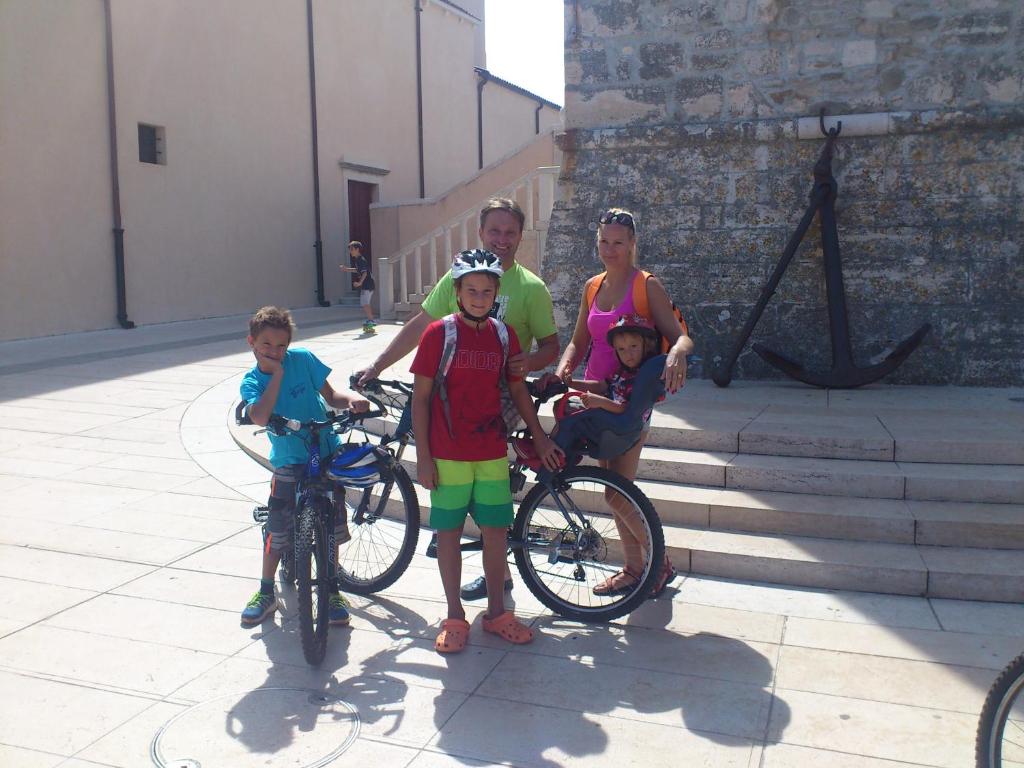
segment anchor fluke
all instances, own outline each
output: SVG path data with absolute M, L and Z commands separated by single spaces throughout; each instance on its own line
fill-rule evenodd
M 794 379 L 815 386 L 832 389 L 854 388 L 875 382 L 883 378 L 898 368 L 919 345 L 931 330 L 931 324 L 926 323 L 896 346 L 880 363 L 865 367 L 856 367 L 850 359 L 833 365 L 829 372 L 816 372 L 805 369 L 801 364 L 758 343 L 751 345 L 755 352 L 766 362 Z

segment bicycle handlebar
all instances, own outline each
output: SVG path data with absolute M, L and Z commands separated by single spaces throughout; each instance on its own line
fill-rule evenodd
M 543 389 L 538 389 L 537 380 L 526 382 L 528 391 L 531 397 L 537 400 L 538 405 L 546 402 L 556 396 L 563 394 L 568 391 L 569 387 L 564 381 L 555 379 L 548 382 L 548 385 Z
M 349 380 L 350 386 L 354 391 L 364 391 L 374 393 L 383 393 L 384 388 L 388 388 L 396 390 L 407 395 L 411 395 L 413 391 L 413 387 L 410 383 L 398 380 L 387 380 L 376 378 L 369 380 L 362 386 L 358 385 L 359 375 L 352 375 Z
M 374 418 L 385 415 L 383 410 L 370 410 L 358 413 L 346 410 L 331 416 L 326 420 L 312 420 L 304 422 L 293 419 L 288 419 L 277 414 L 272 414 L 266 426 L 267 431 L 279 435 L 283 435 L 289 432 L 298 433 L 305 429 L 316 432 L 324 428 L 340 425 L 346 428 L 368 418 Z M 246 408 L 249 402 L 242 400 L 236 408 L 235 419 L 237 425 L 250 425 L 254 424 Z

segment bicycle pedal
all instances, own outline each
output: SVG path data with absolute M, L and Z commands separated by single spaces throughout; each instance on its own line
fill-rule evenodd
M 437 539 L 434 535 L 431 539 L 426 549 L 425 556 L 432 559 L 437 559 Z
M 509 480 L 511 492 L 514 494 L 519 493 L 525 487 L 526 479 L 525 473 L 520 470 L 510 472 Z
M 265 523 L 269 518 L 269 506 L 256 506 L 252 511 L 253 520 L 258 523 Z

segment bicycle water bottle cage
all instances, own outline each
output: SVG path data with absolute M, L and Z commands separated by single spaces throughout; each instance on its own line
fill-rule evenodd
M 610 459 L 618 457 L 633 447 L 640 438 L 645 426 L 643 414 L 664 397 L 665 390 L 664 383 L 660 378 L 664 368 L 666 355 L 655 356 L 644 362 L 634 378 L 631 396 L 626 410 L 621 415 L 594 408 L 579 412 L 566 417 L 559 424 L 559 430 L 554 440 L 566 453 L 567 457 L 582 452 L 596 459 Z
M 372 445 L 368 443 L 350 443 L 342 446 L 331 458 L 327 468 L 327 476 L 331 479 L 344 485 L 352 487 L 369 487 L 379 482 L 381 478 L 377 456 Z

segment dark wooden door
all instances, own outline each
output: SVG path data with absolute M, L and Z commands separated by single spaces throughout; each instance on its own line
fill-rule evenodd
M 363 252 L 372 268 L 373 262 L 370 223 L 370 204 L 375 201 L 376 185 L 358 181 L 348 180 L 349 230 L 349 241 L 354 240 L 360 241 L 364 245 Z

